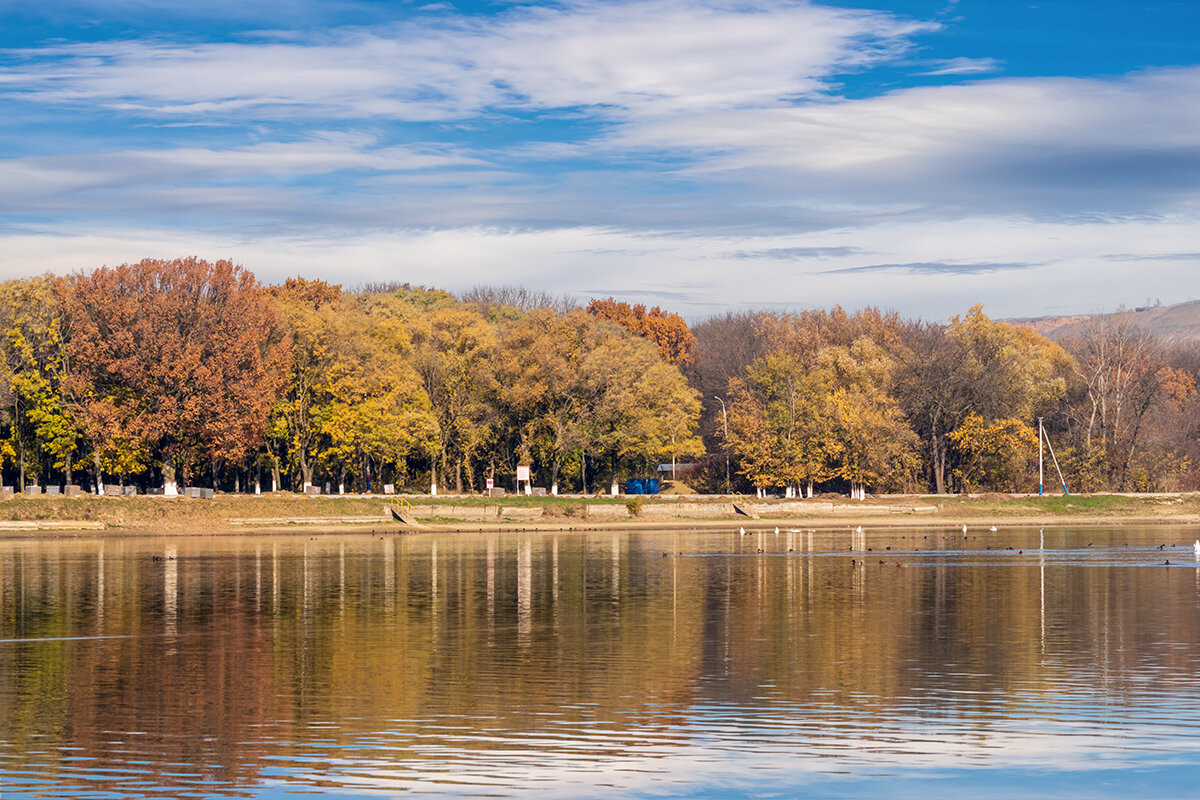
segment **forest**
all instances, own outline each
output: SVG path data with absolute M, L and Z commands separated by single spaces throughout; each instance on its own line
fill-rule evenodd
M 1120 314 L 1095 317 L 1058 342 L 987 316 L 980 305 L 942 322 L 907 319 L 879 309 L 732 312 L 689 324 L 672 312 L 597 297 L 588 303 L 515 287 L 477 287 L 460 295 L 397 282 L 352 288 L 300 277 L 269 286 L 230 261 L 150 260 L 63 276 L 41 276 L 0 283 L 1 470 L 6 487 L 119 484 L 172 495 L 185 485 L 225 491 L 361 491 L 480 492 L 489 478 L 512 491 L 517 464 L 531 464 L 534 484 L 554 493 L 616 493 L 627 478 L 655 475 L 660 463 L 676 464 L 679 480 L 699 492 L 810 495 L 815 493 L 1037 491 L 1038 419 L 1042 419 L 1071 491 L 1170 491 L 1198 489 L 1200 342 L 1164 342 Z

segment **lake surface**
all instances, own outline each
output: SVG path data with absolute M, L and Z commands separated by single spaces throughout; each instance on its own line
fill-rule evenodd
M 1191 547 L 1198 528 L 1001 530 L 997 531 L 810 531 L 408 535 L 0 541 L 0 798 L 598 797 L 1200 797 L 1200 565 Z

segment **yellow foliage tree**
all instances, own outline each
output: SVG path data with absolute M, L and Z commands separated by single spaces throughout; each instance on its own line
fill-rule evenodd
M 1037 432 L 1019 419 L 1011 418 L 987 422 L 978 414 L 970 414 L 948 437 L 961 459 L 957 472 L 965 490 L 980 488 L 1008 491 L 1017 491 L 1031 458 L 1037 453 Z

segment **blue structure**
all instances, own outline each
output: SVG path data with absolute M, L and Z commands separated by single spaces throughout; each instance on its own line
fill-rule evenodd
M 629 495 L 641 495 L 658 494 L 659 488 L 659 482 L 657 478 L 639 478 L 637 479 L 629 479 L 626 483 L 626 488 L 625 493 Z

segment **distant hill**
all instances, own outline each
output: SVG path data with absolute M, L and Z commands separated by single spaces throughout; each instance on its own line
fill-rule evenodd
M 1157 334 L 1169 342 L 1200 340 L 1200 301 L 1189 301 L 1172 305 L 1138 308 L 1119 313 L 1129 313 L 1138 327 Z M 1093 315 L 1051 316 L 1031 318 L 1017 318 L 1005 320 L 1010 323 L 1033 329 L 1053 340 L 1060 338 L 1094 316 L 1113 316 L 1113 314 Z

